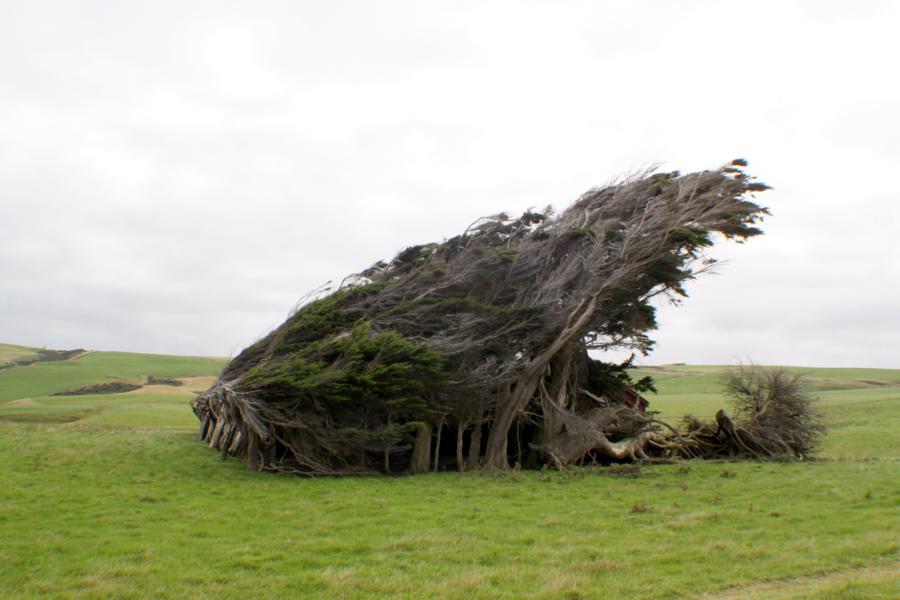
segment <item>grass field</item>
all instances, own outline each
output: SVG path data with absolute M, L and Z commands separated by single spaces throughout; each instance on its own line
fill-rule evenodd
M 16 399 L 45 396 L 51 393 L 114 379 L 126 381 L 143 382 L 148 375 L 168 377 L 217 374 L 223 366 L 223 359 L 114 352 L 91 352 L 72 360 L 43 362 L 23 367 L 17 367 L 0 372 L 0 403 Z
M 234 460 L 223 461 L 198 440 L 188 400 L 222 364 L 216 360 L 97 352 L 60 364 L 44 363 L 0 372 L 0 597 L 218 598 L 222 597 L 655 598 L 898 598 L 900 507 L 900 370 L 809 369 L 832 427 L 821 460 L 809 463 L 710 463 L 491 475 L 442 473 L 424 476 L 313 480 L 248 472 Z M 666 418 L 711 414 L 724 403 L 718 388 L 719 367 L 680 366 L 650 370 L 659 380 L 660 396 L 650 399 Z M 148 375 L 193 378 L 184 387 L 151 386 L 125 394 L 55 397 L 46 394 L 112 378 L 139 380 Z

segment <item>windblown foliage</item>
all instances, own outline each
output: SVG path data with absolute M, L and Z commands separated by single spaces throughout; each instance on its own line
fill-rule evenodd
M 766 368 L 751 364 L 730 370 L 723 379 L 726 393 L 732 397 L 735 416 L 734 421 L 722 410 L 718 411 L 713 422 L 705 423 L 691 416 L 684 417 L 681 432 L 671 431 L 674 435 L 654 437 L 651 443 L 655 449 L 670 457 L 707 459 L 740 457 L 761 458 L 781 457 L 801 460 L 811 457 L 817 449 L 826 430 L 823 417 L 813 406 L 813 400 L 806 383 L 800 375 L 790 374 L 782 368 Z
M 730 370 L 726 377 L 726 390 L 732 398 L 735 417 L 743 430 L 748 454 L 762 456 L 787 455 L 802 459 L 810 457 L 817 449 L 825 432 L 823 415 L 813 406 L 813 398 L 806 383 L 801 375 L 788 373 L 784 368 L 766 368 L 751 364 Z
M 414 246 L 345 280 L 336 292 L 300 307 L 281 326 L 233 359 L 214 386 L 194 402 L 203 438 L 224 454 L 243 457 L 252 468 L 289 471 L 312 475 L 400 470 L 419 472 L 442 466 L 508 468 L 511 461 L 522 465 L 569 464 L 580 460 L 641 458 L 663 452 L 659 425 L 645 414 L 637 391 L 652 389 L 652 381 L 632 382 L 626 371 L 630 364 L 609 364 L 591 358 L 587 352 L 621 348 L 647 353 L 653 345 L 646 333 L 657 327 L 651 299 L 660 295 L 685 296 L 684 283 L 715 264 L 704 253 L 718 235 L 739 241 L 762 233 L 756 225 L 768 211 L 751 200 L 753 193 L 768 188 L 745 173 L 740 159 L 718 169 L 683 175 L 676 172 L 647 174 L 588 192 L 557 217 L 549 208 L 512 218 L 504 213 L 477 220 L 461 234 L 443 242 Z

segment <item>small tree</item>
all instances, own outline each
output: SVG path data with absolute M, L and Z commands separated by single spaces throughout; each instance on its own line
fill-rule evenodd
M 731 396 L 736 420 L 740 428 L 750 435 L 750 442 L 758 446 L 758 450 L 770 455 L 789 455 L 799 459 L 809 458 L 818 448 L 826 430 L 822 414 L 813 405 L 815 400 L 807 383 L 800 374 L 792 374 L 782 367 L 763 367 L 751 363 L 730 370 L 725 377 L 726 392 Z

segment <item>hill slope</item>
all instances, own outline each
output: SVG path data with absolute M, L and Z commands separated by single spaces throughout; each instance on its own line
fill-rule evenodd
M 38 349 L 30 347 L 10 344 L 4 344 L 0 343 L 0 368 L 10 365 L 15 361 L 21 359 L 36 356 L 38 353 Z
M 196 421 L 186 406 L 196 393 L 207 387 L 222 368 L 226 359 L 115 352 L 89 352 L 68 360 L 43 361 L 23 366 L 13 366 L 0 372 L 0 420 L 23 422 L 65 423 L 70 422 L 143 426 L 190 426 Z M 85 386 L 113 381 L 122 381 L 143 384 L 151 377 L 180 379 L 181 386 L 145 385 L 140 389 L 122 394 L 95 394 L 71 396 L 55 396 L 51 394 Z

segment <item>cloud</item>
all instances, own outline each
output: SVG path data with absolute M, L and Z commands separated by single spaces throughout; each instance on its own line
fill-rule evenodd
M 713 251 L 729 260 L 719 275 L 695 281 L 684 307 L 661 309 L 658 350 L 648 361 L 724 362 L 749 355 L 762 362 L 899 366 L 894 341 L 900 337 L 898 306 L 896 149 L 900 87 L 893 73 L 899 10 L 890 2 L 869 5 L 757 3 L 748 7 L 709 2 L 669 4 L 573 3 L 456 3 L 442 7 L 411 2 L 259 3 L 111 3 L 79 1 L 6 6 L 0 26 L 0 329 L 3 342 L 201 354 L 232 354 L 279 322 L 305 291 L 363 268 L 408 245 L 452 236 L 480 215 L 552 204 L 561 208 L 588 188 L 654 162 L 685 171 L 713 167 L 738 155 L 751 159 L 751 170 L 776 188 L 760 198 L 774 210 L 764 237 Z

